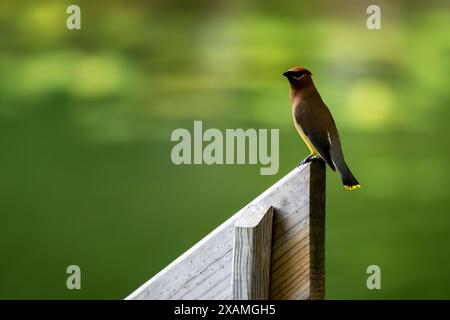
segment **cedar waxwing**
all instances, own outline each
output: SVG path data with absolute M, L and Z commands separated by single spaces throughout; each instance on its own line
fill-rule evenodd
M 338 169 L 345 189 L 352 190 L 360 188 L 360 185 L 349 169 L 345 162 L 340 139 L 335 123 L 329 110 L 323 101 L 312 80 L 312 73 L 307 69 L 300 67 L 294 67 L 282 74 L 288 78 L 291 89 L 292 114 L 295 127 L 298 132 L 310 150 L 312 154 L 303 160 L 301 164 L 306 163 L 317 157 L 321 158 L 330 166 L 332 170 Z

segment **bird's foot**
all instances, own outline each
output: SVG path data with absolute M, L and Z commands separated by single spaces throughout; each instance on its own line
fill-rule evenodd
M 315 155 L 312 154 L 310 155 L 300 162 L 297 167 L 301 167 L 300 166 L 308 163 L 316 159 L 319 159 L 319 157 Z

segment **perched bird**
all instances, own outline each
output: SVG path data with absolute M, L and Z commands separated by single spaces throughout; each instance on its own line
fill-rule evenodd
M 345 189 L 350 190 L 360 189 L 360 185 L 346 164 L 344 157 L 338 132 L 335 123 L 329 110 L 323 101 L 312 80 L 312 73 L 307 69 L 300 67 L 293 67 L 282 74 L 289 80 L 291 91 L 292 114 L 295 127 L 298 132 L 312 153 L 299 164 L 305 164 L 315 158 L 321 158 L 330 166 L 333 171 L 337 168 L 340 174 Z

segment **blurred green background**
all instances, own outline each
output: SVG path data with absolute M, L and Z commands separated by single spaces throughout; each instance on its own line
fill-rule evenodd
M 450 117 L 450 13 L 448 1 L 313 1 L 166 0 L 144 1 L 0 1 L 0 298 L 122 299 L 294 167 L 308 152 L 295 131 L 291 120 L 288 83 L 281 73 L 294 65 L 308 66 L 339 127 L 348 163 L 363 186 L 358 192 L 345 192 L 337 175 L 328 170 L 327 201 L 327 298 L 343 299 L 450 298 L 450 147 L 449 121 Z M 182 127 L 192 130 L 193 120 L 203 120 L 204 128 L 280 128 L 280 171 L 275 176 L 259 176 L 259 166 L 175 166 L 170 159 L 172 130 Z M 66 290 L 66 267 L 72 263 L 82 267 L 82 290 Z M 382 267 L 382 291 L 366 289 L 366 269 L 372 263 Z M 66 30 L 66 6 L 77 3 L 81 8 L 82 30 Z M 368 30 L 366 9 L 369 4 L 381 5 L 382 30 Z

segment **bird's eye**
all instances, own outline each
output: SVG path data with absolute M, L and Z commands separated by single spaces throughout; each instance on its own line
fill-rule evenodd
M 304 75 L 305 75 L 306 72 L 304 71 L 297 71 L 292 77 L 297 80 L 298 80 Z

